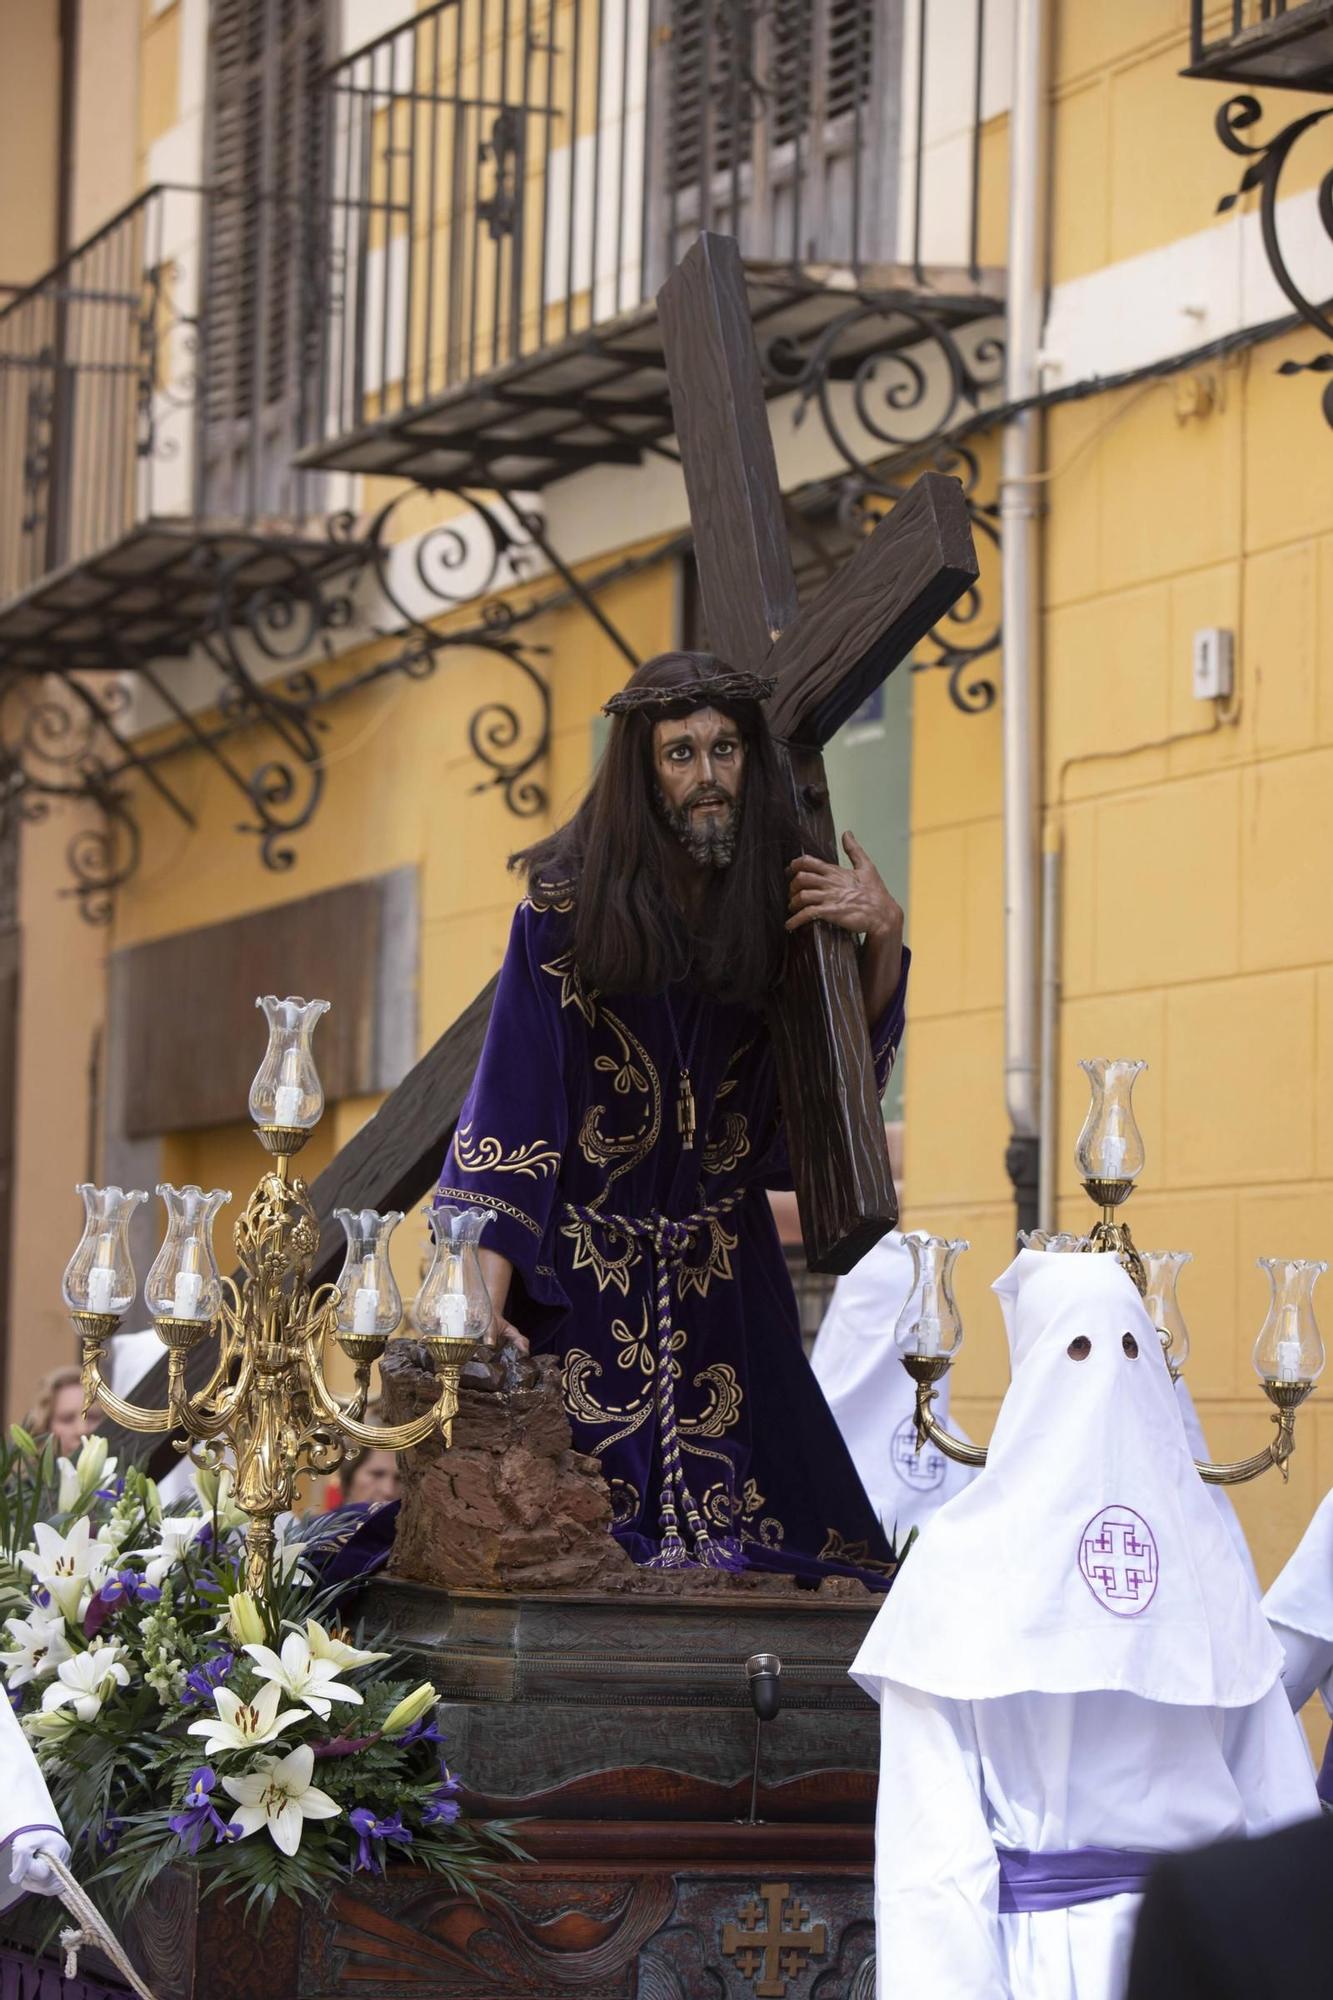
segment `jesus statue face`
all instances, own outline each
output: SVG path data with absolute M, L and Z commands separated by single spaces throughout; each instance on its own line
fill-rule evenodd
M 653 758 L 658 804 L 664 818 L 699 866 L 726 867 L 734 856 L 739 829 L 745 758 L 744 740 L 734 721 L 719 711 L 708 706 L 680 718 L 656 722 L 653 732 Z

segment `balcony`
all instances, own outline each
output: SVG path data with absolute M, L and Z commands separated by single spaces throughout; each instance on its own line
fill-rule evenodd
M 979 262 L 986 126 L 1008 105 L 1003 8 L 960 0 L 940 27 L 940 10 L 879 0 L 507 0 L 442 0 L 336 65 L 325 78 L 326 155 L 332 166 L 326 240 L 311 265 L 329 275 L 321 301 L 316 428 L 300 465 L 403 477 L 423 486 L 537 489 L 594 463 L 637 462 L 673 429 L 653 294 L 700 228 L 735 234 L 747 263 L 751 312 L 778 391 L 822 340 L 829 374 L 853 378 L 871 350 L 918 347 L 925 323 L 947 337 L 995 313 L 1003 279 Z
M 1219 13 L 1215 1 L 1191 0 L 1191 60 L 1186 76 L 1250 85 L 1321 91 L 1333 90 L 1333 0 L 1231 0 L 1209 36 L 1205 15 Z
M 216 619 L 220 576 L 233 603 L 341 557 L 324 534 L 303 529 L 319 482 L 293 474 L 289 463 L 302 427 L 305 327 L 296 253 L 301 218 L 292 206 L 268 202 L 262 215 L 225 191 L 153 186 L 37 282 L 0 307 L 0 668 L 30 673 L 120 669 L 185 654 Z

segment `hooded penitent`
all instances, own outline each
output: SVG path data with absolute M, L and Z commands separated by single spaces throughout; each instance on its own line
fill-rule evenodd
M 896 1321 L 913 1287 L 914 1265 L 904 1235 L 893 1230 L 870 1249 L 849 1274 L 839 1279 L 811 1355 L 811 1365 L 882 1524 L 900 1549 L 912 1527 L 920 1528 L 976 1476 L 974 1470 L 946 1458 L 933 1444 L 917 1449 L 914 1415 L 915 1388 L 901 1362 L 894 1337 Z M 942 1422 L 948 1417 L 948 1377 L 934 1407 Z M 965 1436 L 954 1424 L 954 1435 Z
M 996 1284 L 1009 1338 L 1013 1379 L 998 1416 L 984 1473 L 937 1517 L 910 1556 L 852 1671 L 864 1685 L 886 1678 L 934 1695 L 972 1700 L 1023 1692 L 1127 1691 L 1154 1701 L 1233 1708 L 1256 1702 L 1278 1678 L 1282 1661 L 1232 1542 L 1195 1469 L 1159 1338 L 1130 1279 L 1112 1255 L 1053 1255 L 1024 1249 Z

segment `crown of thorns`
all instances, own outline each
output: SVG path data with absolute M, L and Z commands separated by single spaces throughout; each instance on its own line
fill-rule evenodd
M 678 688 L 646 686 L 621 690 L 604 704 L 602 713 L 610 717 L 652 707 L 665 710 L 686 704 L 691 709 L 706 706 L 714 700 L 762 703 L 770 697 L 776 685 L 776 678 L 743 671 L 729 671 L 702 677 Z

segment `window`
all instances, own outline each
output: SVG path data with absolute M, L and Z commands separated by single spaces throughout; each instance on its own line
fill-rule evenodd
M 203 314 L 202 396 L 205 430 L 204 510 L 230 517 L 296 513 L 295 480 L 288 464 L 300 438 L 306 386 L 315 377 L 316 331 L 305 277 L 308 257 L 318 238 L 310 227 L 322 183 L 324 152 L 318 90 L 325 54 L 325 0 L 214 0 L 211 16 Z

